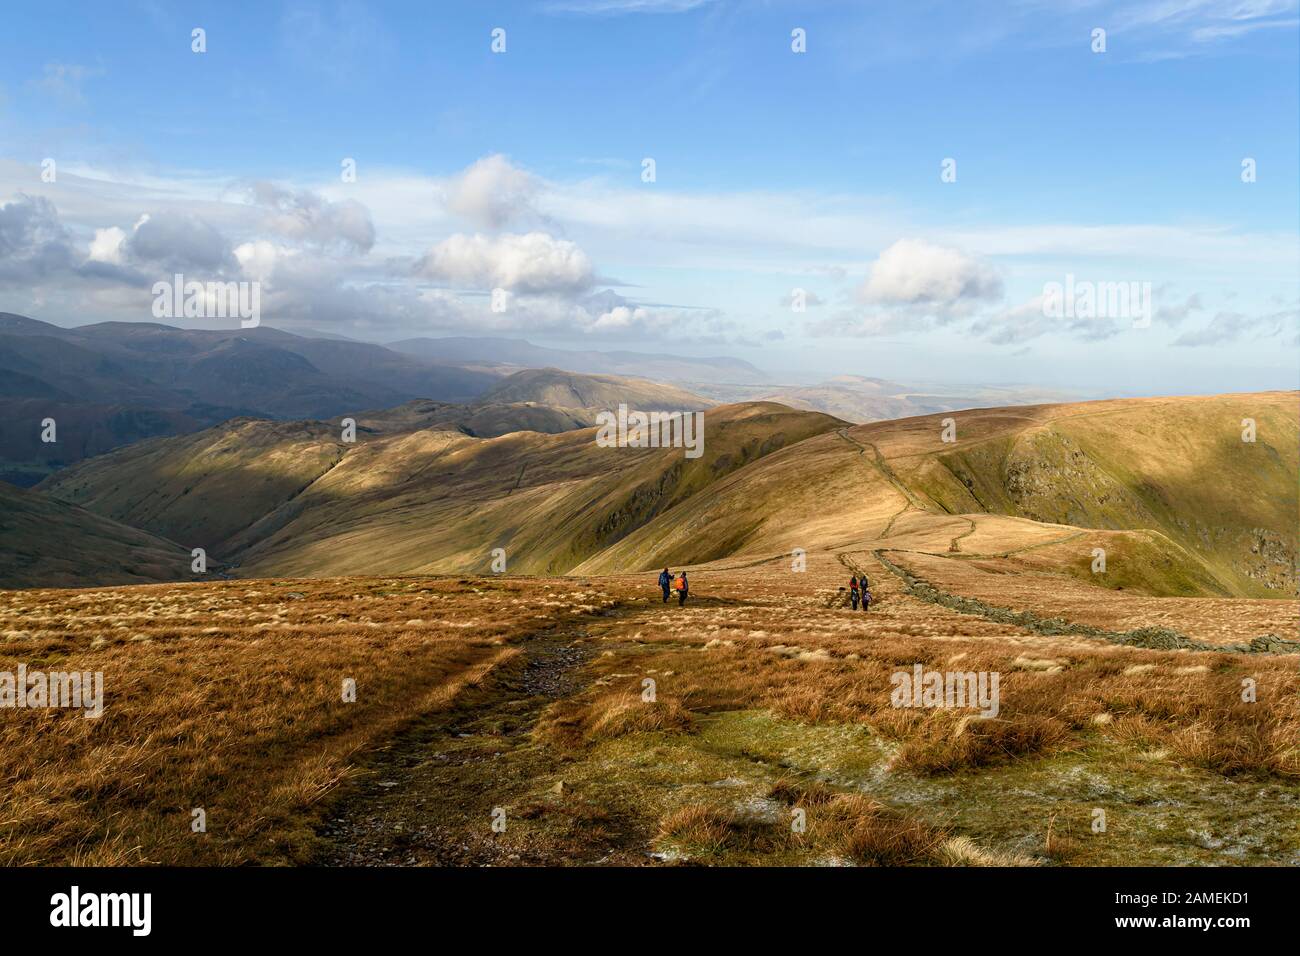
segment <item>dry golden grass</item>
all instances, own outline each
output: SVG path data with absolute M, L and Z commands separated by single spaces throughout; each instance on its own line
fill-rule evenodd
M 657 731 L 689 731 L 692 725 L 692 715 L 677 698 L 666 698 L 644 703 L 638 694 L 614 692 L 601 695 L 587 704 L 566 700 L 555 705 L 534 731 L 536 739 L 569 747 L 620 737 L 631 733 Z
M 667 814 L 661 821 L 657 840 L 675 842 L 685 847 L 692 856 L 706 856 L 724 853 L 769 853 L 789 845 L 796 837 L 792 831 L 774 821 L 741 812 L 704 804 L 689 804 Z
M 0 863 L 200 864 L 304 860 L 324 800 L 352 775 L 355 755 L 379 746 L 419 715 L 458 708 L 462 691 L 517 657 L 516 641 L 534 632 L 583 620 L 581 680 L 543 709 L 520 752 L 548 751 L 564 766 L 600 765 L 599 788 L 545 800 L 546 816 L 573 820 L 573 828 L 627 835 L 628 820 L 639 820 L 638 848 L 653 836 L 686 847 L 689 857 L 714 862 L 827 859 L 885 865 L 1017 865 L 1034 861 L 980 839 L 852 792 L 792 777 L 776 782 L 765 802 L 807 811 L 808 830 L 801 835 L 768 808 L 716 806 L 697 792 L 685 797 L 603 804 L 621 785 L 607 754 L 641 754 L 639 737 L 706 747 L 720 711 L 766 711 L 802 725 L 866 725 L 881 750 L 879 773 L 932 779 L 965 774 L 1090 750 L 1127 767 L 1155 761 L 1201 772 L 1282 782 L 1300 780 L 1300 680 L 1295 657 L 1145 650 L 1074 638 L 1047 637 L 922 602 L 881 569 L 872 573 L 878 605 L 864 615 L 841 606 L 834 556 L 811 555 L 809 573 L 782 576 L 763 566 L 693 573 L 693 599 L 683 608 L 661 605 L 651 578 L 458 580 L 420 578 L 244 581 L 71 591 L 0 592 L 0 666 L 105 672 L 106 712 L 98 721 L 58 711 L 0 710 Z M 1001 709 L 995 719 L 977 720 L 973 710 L 895 708 L 890 702 L 891 675 L 919 663 L 929 670 L 993 671 L 1001 674 Z M 1069 862 L 1086 840 L 1044 816 L 1032 851 L 1038 860 Z M 191 809 L 207 811 L 208 833 L 191 833 Z M 358 702 L 341 702 L 344 677 L 357 680 Z M 653 704 L 640 697 L 647 675 L 658 685 Z M 624 607 L 613 619 L 595 616 L 616 603 Z M 1241 699 L 1248 678 L 1256 701 Z
M 697 573 L 698 594 L 746 594 L 744 605 L 696 604 L 649 617 L 637 626 L 636 674 L 630 676 L 627 656 L 597 659 L 598 690 L 564 701 L 558 718 L 574 727 L 593 728 L 618 700 L 628 712 L 620 720 L 629 729 L 655 729 L 658 718 L 637 701 L 642 674 L 672 673 L 671 681 L 660 681 L 659 700 L 671 700 L 677 724 L 689 727 L 694 715 L 721 710 L 760 708 L 807 723 L 863 723 L 900 744 L 894 766 L 921 774 L 941 774 L 1076 749 L 1099 739 L 1150 749 L 1165 748 L 1182 763 L 1224 774 L 1300 778 L 1300 680 L 1295 655 L 1245 655 L 1214 652 L 1156 651 L 1080 639 L 1043 637 L 910 598 L 882 568 L 872 578 L 881 605 L 864 615 L 830 604 L 796 574 L 772 585 L 770 569 Z M 919 663 L 929 670 L 999 672 L 1002 707 L 995 719 L 979 719 L 973 710 L 894 708 L 890 701 L 890 675 Z M 1256 701 L 1242 701 L 1243 681 L 1256 684 Z
M 0 710 L 0 864 L 225 864 L 293 859 L 312 836 L 312 807 L 351 773 L 351 756 L 386 739 L 416 715 L 455 706 L 457 694 L 518 653 L 508 642 L 523 632 L 566 618 L 579 604 L 576 585 L 559 583 L 554 607 L 542 607 L 516 583 L 401 578 L 310 581 L 259 581 L 68 591 L 0 592 L 0 670 L 14 671 L 20 662 L 31 668 L 104 672 L 105 710 L 99 719 L 86 719 L 79 710 Z M 207 833 L 191 832 L 191 812 L 205 809 Z M 343 702 L 343 679 L 356 681 L 356 702 Z
M 1067 573 L 1067 561 L 1086 565 L 1094 542 L 1073 541 L 1055 550 L 1029 552 L 1022 557 L 964 560 L 928 554 L 890 552 L 890 560 L 947 592 L 973 598 L 999 607 L 1032 612 L 1043 618 L 1059 618 L 1108 630 L 1124 631 L 1153 626 L 1170 628 L 1193 640 L 1218 645 L 1249 641 L 1252 637 L 1270 633 L 1286 639 L 1297 639 L 1295 600 L 1206 597 L 1151 597 L 1131 592 L 1107 590 L 1104 575 L 1084 581 Z M 1069 539 L 1068 529 L 1062 529 L 1061 537 Z M 981 524 L 993 519 L 979 518 Z
M 896 811 L 859 794 L 835 793 L 815 783 L 806 785 L 786 778 L 773 787 L 771 796 L 805 812 L 805 830 L 797 831 L 784 816 L 694 802 L 670 811 L 661 820 L 655 842 L 679 847 L 691 860 L 726 854 L 771 854 L 806 845 L 838 859 L 874 866 L 929 865 L 945 861 L 946 831 L 927 825 L 914 816 Z M 972 844 L 971 861 L 976 857 Z

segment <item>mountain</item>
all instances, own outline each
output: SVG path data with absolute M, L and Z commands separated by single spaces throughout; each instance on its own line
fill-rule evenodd
M 41 484 L 40 490 L 118 521 L 197 546 L 253 575 L 483 571 L 493 548 L 505 548 L 511 571 L 608 573 L 727 560 L 755 560 L 794 551 L 884 548 L 959 558 L 978 552 L 987 570 L 1002 560 L 1021 570 L 1035 562 L 1090 583 L 1154 594 L 1278 597 L 1295 593 L 1298 435 L 1295 393 L 1259 393 L 976 409 L 860 425 L 771 403 L 726 404 L 706 411 L 703 456 L 687 459 L 680 449 L 598 448 L 594 429 L 473 437 L 441 408 L 407 408 L 360 416 L 356 443 L 341 443 L 337 423 L 236 421 L 190 436 L 151 440 L 75 466 Z M 1090 572 L 1095 548 L 1110 555 L 1105 578 Z M 1256 422 L 1256 441 L 1241 441 L 1242 420 Z
M 323 574 L 362 568 L 385 573 L 417 569 L 442 571 L 488 567 L 493 547 L 506 548 L 511 571 L 565 571 L 670 511 L 713 483 L 779 449 L 844 424 L 828 416 L 767 404 L 716 407 L 705 413 L 704 454 L 686 459 L 681 448 L 599 448 L 593 428 L 556 434 L 516 432 L 495 438 L 474 438 L 450 428 L 374 433 L 346 446 L 337 441 L 338 430 L 326 423 L 231 422 L 194 435 L 154 440 L 81 463 L 46 480 L 39 490 L 186 543 L 205 546 L 222 560 L 240 565 L 242 574 Z
M 768 380 L 768 376 L 750 363 L 730 357 L 694 358 L 665 354 L 624 351 L 565 350 L 536 346 L 524 340 L 484 337 L 450 337 L 446 338 L 415 338 L 390 343 L 387 348 L 430 361 L 462 364 L 473 363 L 491 363 L 532 368 L 552 368 L 582 373 L 636 376 L 659 381 L 682 382 L 713 381 L 741 384 L 760 384 Z
M 74 505 L 0 482 L 0 538 L 5 544 L 0 550 L 0 587 L 11 588 L 136 584 L 190 579 L 191 553 L 173 542 L 89 512 Z
M 622 403 L 633 409 L 672 411 L 701 410 L 716 403 L 677 387 L 657 383 L 641 378 L 599 375 L 580 375 L 553 368 L 523 370 L 509 376 L 483 397 L 480 401 L 503 403 L 532 402 L 562 408 L 615 409 Z
M 491 438 L 518 431 L 553 433 L 588 427 L 595 424 L 594 415 L 586 410 L 561 408 L 529 402 L 481 402 L 465 405 L 417 400 L 392 409 L 362 412 L 354 416 L 359 435 L 414 431 L 420 429 L 453 430 L 472 437 Z
M 892 547 L 945 555 L 971 550 L 1013 555 L 1020 568 L 1050 542 L 1072 534 L 1075 540 L 1057 556 L 1069 572 L 1106 586 L 1128 586 L 1156 594 L 1215 594 L 1252 597 L 1295 596 L 1300 433 L 1295 392 L 1138 399 L 958 411 L 838 429 L 775 452 L 694 496 L 666 519 L 643 526 L 574 569 L 588 573 L 790 552 L 794 548 Z M 1094 546 L 1109 550 L 1109 570 L 1103 579 L 1090 571 Z M 1242 420 L 1256 422 L 1256 441 L 1242 442 Z M 954 442 L 943 441 L 946 421 L 955 423 Z
M 313 339 L 267 327 L 227 330 L 188 330 L 155 323 L 101 323 L 68 329 L 9 313 L 0 315 L 0 473 L 26 485 L 74 461 L 147 437 L 187 432 L 239 416 L 282 418 L 326 418 L 368 408 L 387 407 L 418 398 L 454 402 L 471 401 L 494 387 L 500 377 L 496 372 L 432 363 L 379 346 L 340 338 Z M 40 422 L 49 416 L 59 425 L 57 443 L 40 442 Z

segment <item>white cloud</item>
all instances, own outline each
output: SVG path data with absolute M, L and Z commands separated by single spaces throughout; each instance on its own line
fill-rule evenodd
M 574 294 L 588 289 L 595 280 L 592 265 L 586 254 L 573 242 L 557 239 L 546 233 L 533 232 L 525 234 L 508 234 L 493 236 L 456 234 L 432 247 L 418 268 L 422 274 L 438 280 L 482 289 L 501 288 L 516 292 Z
M 449 212 L 472 221 L 477 227 L 495 230 L 528 215 L 537 215 L 532 203 L 541 187 L 541 181 L 532 174 L 514 165 L 500 153 L 481 158 L 445 185 L 443 200 Z
M 69 236 L 53 203 L 43 197 L 20 194 L 16 198 L 0 205 L 0 281 L 21 284 L 33 283 L 56 276 L 74 267 L 76 259 Z
M 270 210 L 267 220 L 267 227 L 278 234 L 294 239 L 326 246 L 346 244 L 361 252 L 367 252 L 375 245 L 375 230 L 368 210 L 360 202 L 350 199 L 332 202 L 309 190 L 284 189 L 268 182 L 258 182 L 251 187 L 255 201 Z
M 236 247 L 233 252 L 244 274 L 258 280 L 266 280 L 271 278 L 279 264 L 287 257 L 296 255 L 296 250 L 264 239 L 243 243 Z
M 122 253 L 122 246 L 126 239 L 126 233 L 121 229 L 115 226 L 102 229 L 96 229 L 94 237 L 89 246 L 88 260 L 121 266 L 123 260 Z
M 215 272 L 225 271 L 234 265 L 231 243 L 215 226 L 198 216 L 172 209 L 164 209 L 142 217 L 122 246 L 127 259 L 139 265 L 161 266 L 171 271 L 197 270 Z
M 936 245 L 920 239 L 901 239 L 884 250 L 871 268 L 870 276 L 858 292 L 864 301 L 889 305 L 931 306 L 943 309 L 958 307 L 970 302 L 996 300 L 1002 296 L 1002 283 L 996 273 L 986 265 L 956 249 Z

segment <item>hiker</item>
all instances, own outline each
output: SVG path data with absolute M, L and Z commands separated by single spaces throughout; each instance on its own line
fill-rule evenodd
M 662 598 L 664 604 L 669 601 L 673 578 L 668 568 L 666 566 L 659 576 L 658 582 L 662 592 Z
M 861 589 L 861 603 L 863 612 L 867 611 L 872 598 L 871 593 L 867 590 L 865 576 L 863 580 L 863 585 Z
M 859 603 L 859 588 L 858 579 L 855 574 L 850 580 L 850 597 L 852 610 L 857 610 Z
M 684 570 L 677 577 L 675 583 L 675 589 L 677 590 L 679 599 L 679 607 L 684 605 L 688 595 L 689 585 L 686 573 Z

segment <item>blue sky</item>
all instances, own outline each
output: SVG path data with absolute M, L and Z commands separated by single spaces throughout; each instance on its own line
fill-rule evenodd
M 1031 382 L 1106 394 L 1295 387 L 1300 307 L 1298 17 L 1295 0 L 1135 0 L 1131 2 L 741 3 L 730 0 L 545 0 L 535 3 L 97 4 L 9 9 L 0 49 L 0 204 L 0 307 L 66 325 L 104 319 L 151 320 L 149 285 L 174 267 L 264 283 L 266 324 L 386 341 L 411 335 L 502 334 L 554 345 L 738 355 L 789 379 L 852 373 L 914 381 Z M 1044 318 L 1043 290 L 1069 273 L 1086 282 L 1150 282 L 1154 322 L 1135 327 L 1128 315 L 1073 322 Z M 504 285 L 513 298 L 504 314 L 488 310 L 488 293 Z M 207 53 L 191 52 L 192 28 L 206 30 Z M 356 182 L 340 181 L 342 158 L 357 160 Z M 791 51 L 792 29 L 806 30 L 806 53 Z M 940 163 L 956 159 L 956 182 L 941 182 Z M 491 52 L 492 29 L 505 29 L 505 53 Z M 58 181 L 41 181 L 41 161 L 53 158 Z M 1242 159 L 1257 163 L 1257 181 L 1242 183 Z M 1093 52 L 1093 29 L 1106 30 L 1106 52 Z M 641 181 L 644 158 L 655 159 L 655 182 Z M 797 287 L 811 304 L 801 313 L 789 305 Z

